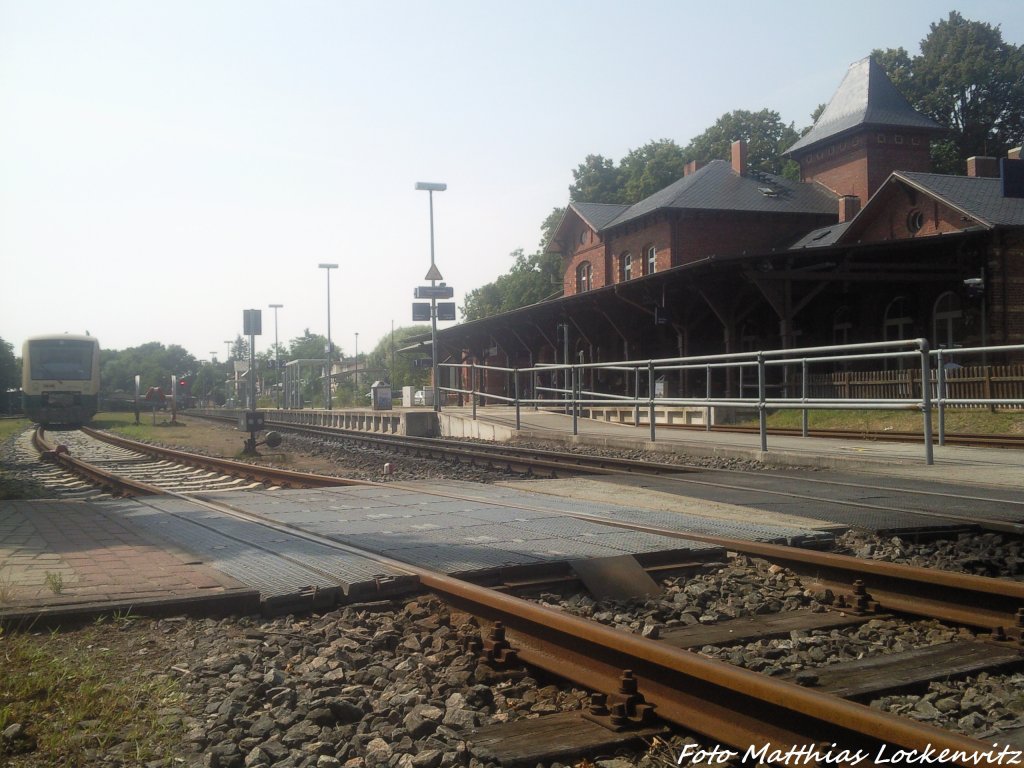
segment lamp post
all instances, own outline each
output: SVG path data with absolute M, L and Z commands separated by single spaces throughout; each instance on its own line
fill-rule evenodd
M 281 409 L 281 374 L 278 341 L 278 309 L 283 308 L 284 304 L 270 304 L 268 307 L 274 309 L 275 327 L 275 368 L 276 374 L 275 403 L 277 408 Z
M 355 339 L 354 348 L 354 354 L 355 370 L 354 374 L 356 397 L 359 398 L 359 377 L 358 344 L 359 332 L 355 332 L 354 335 Z M 357 404 L 362 401 L 357 399 Z
M 225 340 L 224 342 L 227 346 L 226 363 L 230 364 L 231 358 L 231 346 L 233 342 L 230 340 Z M 225 397 L 227 400 L 227 392 L 228 388 L 227 383 L 230 383 L 232 378 L 231 375 L 233 372 L 233 367 L 227 372 L 226 377 Z M 237 397 L 237 380 L 234 386 L 235 397 Z
M 424 279 L 430 280 L 432 287 L 436 285 L 436 281 L 443 279 L 435 264 L 433 206 L 433 192 L 445 191 L 447 187 L 446 183 L 416 182 L 415 189 L 419 191 L 428 191 L 429 197 L 430 225 L 430 254 L 431 264 L 430 269 Z M 433 407 L 436 413 L 441 410 L 440 405 L 438 375 L 437 318 L 437 307 L 436 298 L 431 298 L 431 330 Z
M 326 351 L 327 363 L 325 379 L 325 399 L 327 411 L 332 409 L 331 394 L 332 353 L 330 305 L 330 270 L 338 268 L 338 263 L 319 263 L 318 267 L 326 270 L 327 278 L 327 346 Z

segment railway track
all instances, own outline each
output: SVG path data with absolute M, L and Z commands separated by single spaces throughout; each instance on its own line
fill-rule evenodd
M 281 469 L 212 457 L 143 444 L 87 428 L 51 433 L 49 441 L 43 428 L 38 428 L 33 435 L 34 446 L 45 458 L 114 495 L 127 496 L 234 490 L 256 487 L 294 487 L 307 488 L 351 484 L 355 481 Z
M 695 654 L 685 649 L 707 644 L 714 631 L 736 639 L 769 635 L 765 626 L 748 626 L 745 634 L 734 626 L 703 627 L 671 642 L 635 636 L 449 576 L 373 555 L 384 566 L 410 575 L 449 604 L 484 621 L 486 628 L 474 650 L 494 666 L 525 663 L 597 692 L 584 719 L 612 731 L 649 728 L 657 719 L 669 721 L 714 743 L 741 751 L 754 747 L 782 753 L 814 744 L 835 744 L 873 756 L 881 750 L 950 750 L 965 755 L 947 762 L 969 766 L 971 755 L 991 748 L 991 744 L 872 709 L 824 687 L 820 690 L 767 676 Z M 911 568 L 742 541 L 694 537 L 735 551 L 765 558 L 814 579 L 814 589 L 831 588 L 839 597 L 832 617 L 812 619 L 816 627 L 843 620 L 863 621 L 887 611 L 935 617 L 987 630 L 991 643 L 971 646 L 972 663 L 964 667 L 976 670 L 1016 664 L 1024 619 L 1024 584 Z M 351 553 L 353 549 L 336 541 L 208 498 L 200 502 L 209 511 L 299 537 L 335 551 Z M 137 469 L 155 460 L 144 460 L 121 444 L 89 458 L 109 464 L 103 474 Z M 160 460 L 144 471 L 146 490 L 181 495 L 191 490 L 193 480 L 178 484 L 186 490 L 169 490 L 147 481 L 173 482 Z M 507 741 L 500 733 L 484 732 L 477 738 Z M 51 445 L 47 449 L 62 459 L 69 454 Z M 163 454 L 162 449 L 148 448 L 147 453 Z
M 939 489 L 937 483 L 909 485 L 900 488 L 872 483 L 863 478 L 815 477 L 811 473 L 759 472 L 691 466 L 684 463 L 645 461 L 583 453 L 444 439 L 375 434 L 349 430 L 275 422 L 269 413 L 266 422 L 281 431 L 322 439 L 351 441 L 407 455 L 527 473 L 539 477 L 563 477 L 576 474 L 619 475 L 659 478 L 658 488 L 708 498 L 734 499 L 740 493 L 740 501 L 755 507 L 767 500 L 783 503 L 800 502 L 806 507 L 816 507 L 821 520 L 836 520 L 846 511 L 900 515 L 909 513 L 934 519 L 936 527 L 966 525 L 972 528 L 1020 535 L 1024 533 L 1024 503 L 1016 493 L 989 491 L 975 494 Z M 894 503 L 884 503 L 873 498 L 883 493 L 894 498 Z M 227 417 L 215 420 L 231 422 Z

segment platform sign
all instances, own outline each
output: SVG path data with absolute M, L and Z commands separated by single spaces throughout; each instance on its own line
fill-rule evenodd
M 243 310 L 243 329 L 244 335 L 251 336 L 262 335 L 261 326 L 261 310 L 254 309 Z
M 442 302 L 437 304 L 437 319 L 440 321 L 454 321 L 456 318 L 456 310 L 454 302 Z
M 412 320 L 415 322 L 425 322 L 430 321 L 431 317 L 430 310 L 430 304 L 425 302 L 414 302 L 412 305 Z
M 443 285 L 436 286 L 419 286 L 414 289 L 414 298 L 419 299 L 451 299 L 454 295 L 454 287 Z

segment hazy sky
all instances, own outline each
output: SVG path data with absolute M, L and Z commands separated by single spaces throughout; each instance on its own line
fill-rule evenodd
M 347 353 L 370 350 L 391 328 L 411 324 L 412 291 L 429 269 L 428 193 L 413 190 L 416 180 L 446 182 L 449 190 L 435 194 L 436 263 L 457 298 L 508 270 L 512 250 L 536 250 L 544 217 L 567 201 L 573 170 L 590 153 L 618 161 L 630 150 L 664 137 L 684 145 L 729 110 L 771 108 L 801 129 L 816 106 L 830 98 L 849 65 L 876 48 L 904 46 L 913 54 L 930 27 L 955 7 L 969 19 L 1001 24 L 1005 40 L 1024 43 L 1024 11 L 1018 0 L 807 2 L 702 2 L 517 0 L 513 2 L 359 2 L 0 0 L 0 337 L 19 350 L 25 337 L 42 332 L 89 332 L 106 348 L 121 349 L 152 341 L 182 345 L 198 358 L 225 357 L 226 341 L 241 333 L 244 308 L 264 309 L 260 351 L 274 343 L 273 303 L 279 303 L 279 338 L 286 343 L 306 330 L 327 334 L 327 281 L 319 262 L 339 263 L 331 273 L 332 338 Z

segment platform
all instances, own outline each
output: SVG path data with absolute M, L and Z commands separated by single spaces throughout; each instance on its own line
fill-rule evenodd
M 573 435 L 573 419 L 567 414 L 523 408 L 520 413 L 520 430 L 516 430 L 515 408 L 503 406 L 478 407 L 475 421 L 470 407 L 448 407 L 439 415 L 442 435 L 504 441 L 518 437 L 608 448 L 759 460 L 771 465 L 868 471 L 874 474 L 1018 488 L 1024 487 L 1024 453 L 1009 449 L 934 445 L 934 465 L 926 465 L 923 444 L 839 438 L 800 437 L 768 435 L 768 452 L 761 452 L 759 434 L 656 428 L 654 442 L 650 438 L 650 427 L 585 419 L 577 419 L 577 434 Z

